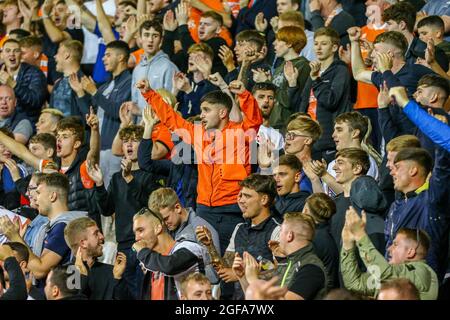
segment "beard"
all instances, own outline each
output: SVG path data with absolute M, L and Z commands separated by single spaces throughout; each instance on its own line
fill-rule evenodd
M 99 245 L 99 246 L 87 248 L 87 250 L 86 252 L 88 256 L 95 258 L 101 257 L 103 254 L 103 247 Z

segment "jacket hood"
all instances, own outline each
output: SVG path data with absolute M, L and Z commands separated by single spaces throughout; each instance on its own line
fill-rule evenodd
M 50 222 L 50 227 L 56 224 L 56 223 L 63 222 L 67 223 L 71 221 L 79 218 L 84 217 L 88 215 L 88 212 L 84 211 L 68 211 L 63 213 L 56 218 Z
M 148 64 L 162 63 L 166 62 L 170 62 L 170 59 L 168 55 L 161 50 L 157 52 L 150 61 L 146 60 Z
M 386 210 L 387 210 L 388 204 L 383 194 L 376 181 L 370 176 L 363 176 L 358 178 L 352 183 L 350 193 L 350 203 L 360 214 L 363 209 L 367 214 L 373 214 L 383 216 Z

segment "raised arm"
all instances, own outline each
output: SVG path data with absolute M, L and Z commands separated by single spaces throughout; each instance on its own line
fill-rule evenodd
M 138 0 L 137 3 L 137 14 L 136 16 L 138 17 L 147 13 L 147 1 L 145 0 Z
M 142 248 L 141 250 L 139 246 L 138 247 L 139 241 L 132 246 L 136 249 L 138 259 L 143 263 L 145 267 L 151 270 L 155 271 L 159 271 L 169 276 L 174 276 L 187 270 L 198 262 L 199 262 L 199 258 L 192 252 L 186 248 L 182 248 L 169 255 L 162 255 L 148 248 Z
M 230 112 L 230 121 L 237 122 L 242 122 L 243 118 L 241 110 L 229 88 L 227 84 L 223 78 L 220 74 L 221 73 L 216 72 L 208 77 L 209 82 L 220 89 L 221 91 L 225 93 L 231 98 L 233 102 L 233 106 L 231 111 Z
M 30 152 L 26 146 L 9 137 L 0 131 L 0 143 L 1 143 L 16 156 L 24 161 L 38 171 L 40 168 L 40 164 L 41 160 Z
M 45 1 L 42 7 L 43 15 L 43 23 L 48 36 L 53 43 L 59 43 L 67 39 L 71 39 L 69 34 L 65 32 L 60 30 L 54 23 L 51 19 L 51 12 L 53 8 L 53 4 L 51 0 L 45 0 Z
M 194 124 L 191 123 L 182 118 L 169 104 L 167 104 L 159 94 L 151 89 L 150 88 L 147 80 L 144 79 L 137 82 L 136 86 L 140 91 L 142 95 L 147 102 L 152 108 L 162 123 L 172 131 L 174 131 L 177 129 L 185 129 L 189 135 L 192 141 L 184 141 L 187 143 L 193 143 L 194 135 Z
M 91 105 L 90 110 L 90 114 L 86 116 L 86 122 L 91 129 L 90 142 L 90 147 L 87 156 L 88 163 L 98 163 L 100 156 L 100 139 L 99 126 L 99 122 L 98 118 L 94 112 L 94 109 Z
M 230 83 L 229 88 L 231 92 L 237 95 L 239 102 L 240 108 L 243 113 L 243 125 L 245 130 L 252 128 L 257 131 L 259 130 L 259 127 L 263 122 L 262 114 L 256 100 L 249 91 L 246 90 L 243 83 L 241 81 L 235 80 Z
M 190 2 L 191 6 L 203 12 L 210 11 L 214 11 L 222 16 L 224 25 L 228 28 L 231 27 L 232 23 L 230 13 L 224 11 L 220 11 L 216 10 L 215 9 L 210 7 L 201 1 L 199 0 L 191 0 Z
M 18 6 L 21 13 L 23 17 L 22 29 L 29 31 L 30 31 L 30 27 L 31 23 L 34 19 L 33 19 L 35 16 L 38 10 L 38 2 L 33 2 L 29 4 L 23 0 L 19 0 L 18 2 Z
M 101 0 L 96 0 L 96 6 L 98 22 L 99 29 L 101 33 L 106 44 L 116 40 L 116 38 L 114 35 L 112 27 L 110 21 L 103 8 L 103 5 Z
M 309 1 L 309 7 L 311 14 L 311 23 L 314 31 L 324 26 L 325 21 L 321 15 L 320 11 L 321 7 L 319 0 L 313 0 Z
M 361 29 L 358 27 L 353 27 L 348 29 L 348 32 L 351 43 L 351 63 L 353 76 L 355 80 L 371 84 L 372 83 L 371 79 L 372 71 L 367 71 L 362 58 L 360 46 L 359 42 L 361 35 Z
M 111 150 L 112 150 L 113 155 L 118 156 L 123 156 L 122 145 L 122 141 L 119 136 L 120 130 L 124 128 L 133 123 L 132 118 L 132 113 L 131 109 L 133 108 L 133 102 L 129 101 L 124 103 L 120 106 L 119 110 L 120 126 L 113 141 Z
M 91 32 L 94 32 L 97 21 L 96 17 L 86 8 L 84 4 L 80 6 L 75 0 L 66 0 L 67 5 L 70 6 L 78 7 L 80 9 L 81 15 L 81 22 L 83 26 Z

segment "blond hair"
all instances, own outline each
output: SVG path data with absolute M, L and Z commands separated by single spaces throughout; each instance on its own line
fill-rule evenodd
M 75 62 L 80 63 L 82 58 L 83 52 L 83 45 L 80 41 L 76 40 L 66 40 L 62 42 L 61 41 L 60 46 L 64 46 L 70 53 L 73 58 L 74 63 Z
M 45 108 L 41 110 L 41 114 L 46 113 L 53 115 L 51 116 L 59 117 L 59 119 L 61 119 L 65 116 L 64 115 L 60 110 L 53 108 Z
M 177 103 L 177 98 L 169 91 L 163 88 L 159 88 L 161 89 L 154 90 L 162 97 L 163 101 L 170 105 L 174 108 Z
M 188 274 L 182 281 L 181 284 L 181 294 L 186 297 L 187 295 L 187 291 L 186 291 L 188 283 L 192 281 L 196 283 L 207 284 L 211 284 L 211 283 L 207 276 L 204 274 L 197 272 L 196 272 Z
M 386 146 L 386 151 L 389 152 L 398 152 L 404 149 L 409 148 L 419 148 L 421 147 L 419 139 L 416 136 L 412 135 L 403 135 L 395 138 L 390 141 L 389 142 Z
M 148 202 L 148 206 L 153 212 L 157 212 L 159 213 L 161 209 L 168 208 L 172 208 L 176 204 L 180 202 L 180 201 L 175 191 L 171 188 L 159 188 L 151 193 Z
M 301 29 L 305 29 L 305 24 L 303 15 L 300 11 L 290 10 L 280 14 L 279 19 L 281 21 L 292 23 L 294 25 L 303 28 Z
M 290 121 L 287 127 L 287 131 L 300 131 L 306 133 L 311 137 L 313 141 L 312 144 L 317 141 L 320 137 L 322 133 L 322 130 L 320 124 L 316 121 L 307 116 L 298 116 L 298 117 Z
M 64 230 L 64 238 L 67 244 L 74 253 L 78 248 L 80 240 L 84 239 L 87 228 L 91 227 L 96 226 L 96 222 L 92 219 L 88 217 L 82 217 L 72 221 L 68 224 L 66 226 Z
M 282 223 L 293 225 L 292 231 L 300 238 L 311 242 L 314 237 L 315 231 L 315 224 L 313 219 L 310 215 L 305 215 L 301 212 L 289 212 L 284 215 L 284 222 Z

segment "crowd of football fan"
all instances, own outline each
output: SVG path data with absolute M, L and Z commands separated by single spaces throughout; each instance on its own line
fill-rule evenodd
M 201 300 L 280 299 L 295 300 L 328 299 L 430 300 L 450 298 L 450 125 L 450 2 L 445 0 L 99 0 L 1 0 L 0 40 L 0 300 L 79 300 Z

